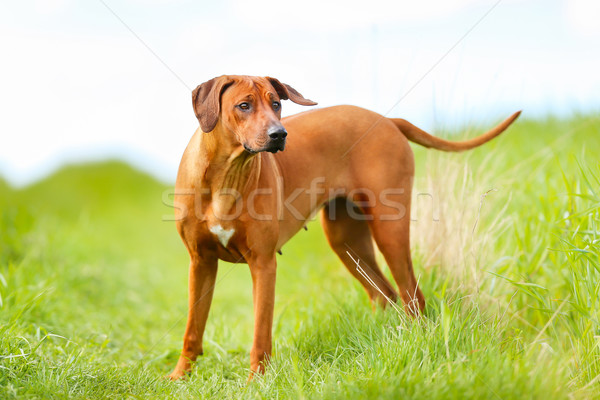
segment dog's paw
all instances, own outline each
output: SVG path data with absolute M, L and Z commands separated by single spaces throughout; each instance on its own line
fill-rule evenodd
M 187 376 L 187 375 L 185 371 L 178 371 L 176 370 L 171 373 L 171 374 L 164 376 L 164 379 L 167 380 L 173 381 L 184 380 Z

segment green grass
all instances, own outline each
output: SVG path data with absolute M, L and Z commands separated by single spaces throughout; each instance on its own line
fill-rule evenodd
M 417 162 L 416 191 L 433 193 L 433 206 L 426 196 L 416 196 L 412 237 L 416 271 L 428 304 L 425 318 L 413 321 L 389 308 L 373 312 L 363 291 L 328 248 L 318 223 L 312 223 L 285 247 L 279 261 L 274 330 L 274 357 L 266 375 L 246 386 L 252 330 L 251 280 L 247 266 L 222 263 L 205 338 L 205 350 L 188 381 L 173 383 L 161 378 L 173 368 L 179 354 L 186 315 L 188 257 L 172 223 L 162 219 L 172 211 L 161 202 L 167 187 L 119 162 L 69 166 L 26 189 L 16 190 L 0 180 L 0 398 L 391 398 L 466 398 L 515 399 L 600 398 L 600 162 L 600 120 L 592 116 L 576 116 L 565 120 L 521 121 L 498 140 L 467 154 L 444 154 L 415 147 Z

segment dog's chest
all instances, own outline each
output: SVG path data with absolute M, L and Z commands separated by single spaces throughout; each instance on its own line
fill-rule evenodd
M 234 196 L 228 192 L 225 194 L 218 193 L 213 196 L 210 206 L 207 210 L 206 215 L 208 221 L 207 226 L 211 234 L 223 245 L 226 249 L 236 231 L 236 214 L 238 201 L 240 200 L 238 196 Z
M 209 224 L 209 231 L 218 239 L 222 246 L 226 248 L 231 238 L 235 234 L 235 229 L 232 227 L 228 229 L 224 228 L 221 224 L 217 223 Z

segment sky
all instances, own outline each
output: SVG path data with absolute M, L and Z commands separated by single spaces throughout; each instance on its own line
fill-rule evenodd
M 340 104 L 355 104 L 391 117 L 402 117 L 433 133 L 466 127 L 474 136 L 520 108 L 525 118 L 600 112 L 600 2 L 591 0 L 509 0 L 337 1 L 309 0 L 289 2 L 227 0 L 218 2 L 178 0 L 31 0 L 0 3 L 0 176 L 16 186 L 28 185 L 68 163 L 120 158 L 166 182 L 173 182 L 184 149 L 198 125 L 191 106 L 191 90 L 206 80 L 224 74 L 274 76 L 324 107 Z M 304 111 L 303 107 L 284 101 L 283 115 Z

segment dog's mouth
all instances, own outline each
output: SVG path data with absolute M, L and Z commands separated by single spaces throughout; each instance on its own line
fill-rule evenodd
M 273 141 L 267 145 L 259 149 L 253 149 L 248 146 L 245 144 L 243 145 L 245 150 L 249 153 L 252 154 L 256 154 L 261 152 L 265 152 L 276 153 L 280 151 L 283 151 L 285 147 L 285 140 L 281 140 L 283 141 Z
M 243 146 L 245 150 L 246 151 L 251 154 L 256 154 L 261 151 L 259 149 L 258 151 L 253 149 L 252 149 L 245 144 Z

